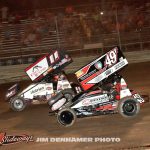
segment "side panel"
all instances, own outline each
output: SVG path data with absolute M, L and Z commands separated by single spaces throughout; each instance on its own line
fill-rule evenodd
M 78 103 L 71 107 L 74 108 L 80 108 L 86 106 L 90 106 L 98 104 L 102 104 L 106 102 L 109 102 L 109 98 L 107 94 L 104 94 L 100 95 L 95 95 L 94 97 L 94 95 L 90 97 L 86 97 L 84 98 Z
M 75 74 L 80 84 L 84 90 L 87 90 L 93 86 L 98 83 L 112 74 L 116 72 L 128 64 L 128 62 L 120 50 L 119 47 L 116 47 L 114 48 L 102 56 L 91 62 L 76 72 Z
M 36 85 L 34 84 L 33 84 L 26 88 L 21 94 L 22 97 L 23 95 L 23 98 L 28 99 L 32 99 L 36 96 L 40 96 L 44 95 L 44 96 L 48 94 L 52 94 L 53 92 L 53 84 L 51 83 L 40 83 Z

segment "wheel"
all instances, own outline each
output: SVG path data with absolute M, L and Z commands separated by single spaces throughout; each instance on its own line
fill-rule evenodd
M 126 97 L 128 98 L 123 98 L 123 99 L 119 101 L 118 106 L 118 112 L 124 117 L 128 118 L 136 116 L 139 112 L 140 110 L 140 106 L 139 102 L 131 97 Z
M 66 127 L 72 126 L 74 123 L 76 119 L 76 115 L 74 111 L 73 110 L 68 108 L 63 108 L 65 109 L 60 110 L 57 115 L 57 119 L 58 123 Z
M 67 101 L 71 101 L 73 97 L 72 93 L 65 93 L 64 95 L 64 99 L 65 97 Z
M 68 100 L 66 101 L 71 101 L 75 94 L 71 89 L 64 89 L 66 90 L 62 91 L 63 96 Z
M 11 99 L 10 102 L 10 107 L 15 111 L 19 111 L 17 112 L 22 111 L 25 109 L 26 105 L 26 104 L 23 99 L 19 98 L 13 98 L 15 99 Z
M 69 89 L 66 89 L 61 92 L 57 94 L 52 98 L 48 100 L 48 104 L 51 108 L 52 106 L 52 105 L 64 97 L 66 99 L 66 103 L 67 102 L 71 101 L 74 96 L 74 92 L 73 91 Z

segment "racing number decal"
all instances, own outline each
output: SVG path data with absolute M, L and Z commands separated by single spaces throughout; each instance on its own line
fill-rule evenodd
M 117 55 L 118 51 L 117 48 L 114 48 L 114 49 L 107 53 L 106 56 L 105 62 L 105 66 L 111 67 L 113 65 L 117 62 Z
M 59 59 L 59 56 L 58 51 L 56 51 L 51 55 L 49 57 L 51 65 L 52 64 Z
M 144 103 L 144 99 L 142 98 L 141 97 L 139 94 L 136 93 L 132 96 L 136 99 L 138 99 L 136 100 L 140 103 Z

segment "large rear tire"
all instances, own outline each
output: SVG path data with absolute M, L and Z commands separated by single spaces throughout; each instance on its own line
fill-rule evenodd
M 56 111 L 63 107 L 64 106 L 66 106 L 67 104 L 67 106 L 71 104 L 71 100 L 72 100 L 74 96 L 73 93 L 65 91 L 67 92 L 62 94 L 62 92 L 58 99 L 50 100 L 49 99 L 48 103 L 50 107 L 49 106 L 50 110 L 50 113 L 54 111 Z M 65 102 L 63 103 L 61 103 L 63 104 L 54 110 L 53 107 L 54 109 L 54 105 L 59 104 L 60 100 L 64 99 L 62 98 L 65 98 Z
M 72 91 L 74 90 L 69 89 L 65 89 L 62 93 L 64 98 L 66 98 L 67 102 L 71 101 L 75 95 L 76 94 Z
M 64 93 L 64 99 L 65 97 L 67 101 L 71 101 L 73 97 L 73 94 L 71 93 Z
M 140 109 L 140 105 L 138 101 L 131 97 L 125 97 L 127 98 L 123 98 L 123 99 L 119 101 L 118 106 L 118 112 L 124 117 L 129 118 L 134 117 L 139 113 Z
M 65 109 L 60 110 L 57 115 L 57 119 L 58 123 L 62 125 L 62 126 L 69 127 L 73 125 L 75 123 L 76 119 L 76 114 L 75 113 L 72 109 L 68 108 L 63 108 Z
M 48 99 L 48 104 L 50 107 L 51 108 L 53 104 L 60 100 L 60 99 L 65 98 L 67 103 L 68 103 L 69 101 L 70 103 L 73 98 L 75 94 L 74 93 L 71 89 L 67 89 L 63 90 L 63 91 L 59 93 L 51 99 L 49 101 Z
M 25 102 L 23 99 L 16 97 L 18 98 L 14 98 L 10 100 L 10 106 L 12 110 L 17 111 L 19 112 L 24 110 L 25 109 L 27 104 Z

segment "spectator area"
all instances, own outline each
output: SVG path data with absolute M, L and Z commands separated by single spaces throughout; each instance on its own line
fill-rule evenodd
M 42 55 L 49 52 L 51 49 L 55 49 L 60 47 L 66 49 L 70 55 L 74 57 L 92 55 L 96 55 L 102 52 L 102 49 L 109 49 L 117 45 L 121 46 L 122 50 L 127 51 L 147 50 L 150 49 L 150 24 L 149 20 L 150 16 L 150 3 L 141 3 L 144 5 L 128 5 L 120 1 L 117 3 L 110 3 L 103 10 L 98 4 L 94 5 L 94 4 L 86 6 L 72 6 L 65 8 L 41 10 L 37 10 L 12 12 L 9 13 L 7 20 L 1 22 L 0 27 L 0 66 L 32 63 L 33 62 Z

